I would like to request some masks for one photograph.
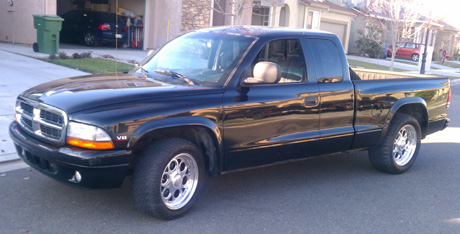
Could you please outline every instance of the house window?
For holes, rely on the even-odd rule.
[[[254,6],[253,8],[252,21],[252,25],[269,26],[269,15],[270,11],[269,7],[258,6]]]
[[[307,29],[313,29],[318,30],[319,28],[319,11],[308,10],[308,12],[306,15],[305,23],[304,27]]]

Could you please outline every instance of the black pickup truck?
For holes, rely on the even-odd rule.
[[[447,115],[450,99],[450,83],[448,78],[417,77],[409,74],[349,69],[346,56],[337,36],[326,32],[258,27],[223,27],[193,31],[170,41],[127,74],[104,74],[62,79],[36,86],[24,92],[18,97],[15,111],[17,120],[10,124],[9,131],[20,157],[33,168],[66,184],[89,188],[118,188],[126,176],[131,175],[133,196],[138,207],[151,215],[164,219],[172,219],[184,214],[190,209],[208,176],[215,177],[224,172],[283,161],[333,153],[368,150],[371,164],[380,171],[397,174],[405,172],[412,166],[421,147],[421,140],[429,134],[446,128],[449,122]]]

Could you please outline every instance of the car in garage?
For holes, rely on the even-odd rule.
[[[420,43],[406,42],[404,43],[399,43],[396,45],[397,49],[396,53],[396,57],[410,59],[413,61],[418,62],[420,55],[420,51],[421,45]],[[392,55],[392,46],[390,46],[388,50],[388,56],[391,57]]]
[[[118,15],[114,13],[82,10],[71,10],[62,15],[64,19],[60,35],[61,41],[68,42],[82,42],[86,45],[91,47],[104,43],[116,45],[116,44],[121,45],[125,43],[127,39],[127,26],[123,19]]]

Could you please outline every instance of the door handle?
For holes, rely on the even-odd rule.
[[[305,106],[308,107],[314,107],[318,106],[319,101],[318,98],[319,97],[306,97],[304,100]]]

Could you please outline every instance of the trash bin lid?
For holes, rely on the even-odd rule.
[[[57,15],[49,15],[37,14],[32,16],[35,18],[39,18],[49,21],[63,21],[64,19]]]

